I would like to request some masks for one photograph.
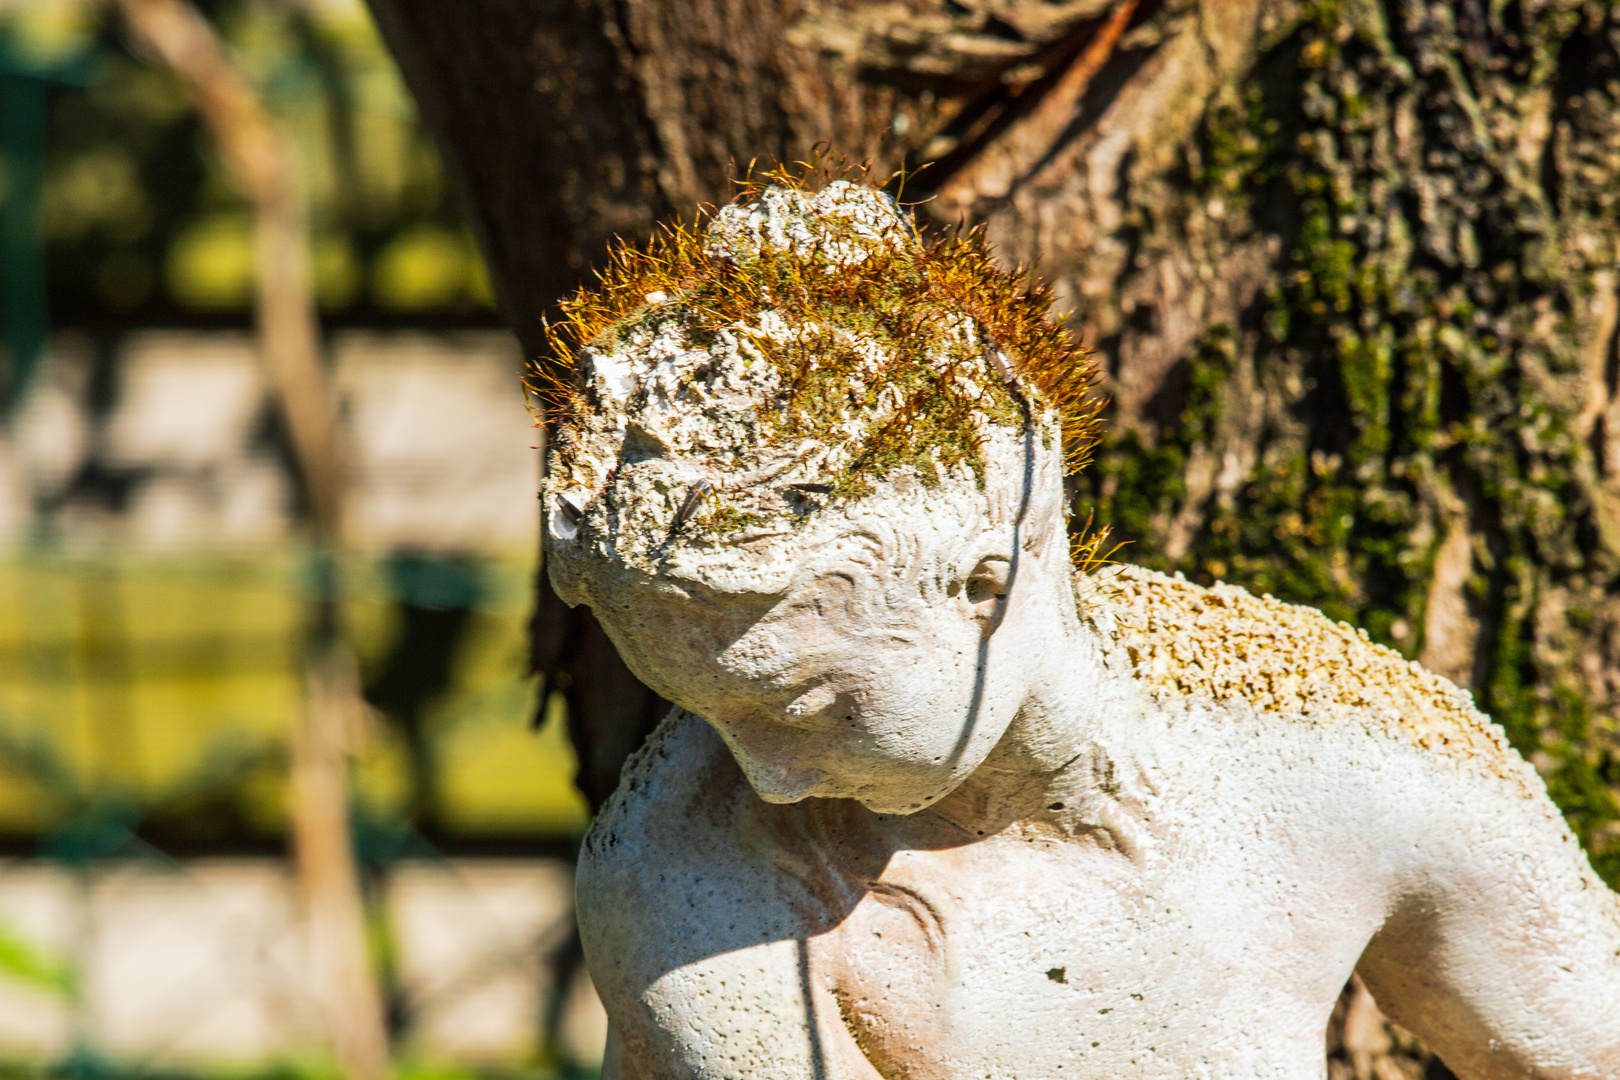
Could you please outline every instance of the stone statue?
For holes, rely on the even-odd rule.
[[[548,572],[564,601],[590,604],[635,673],[678,706],[634,759],[584,844],[577,894],[588,963],[612,1023],[605,1077],[776,1080],[1323,1076],[1323,1028],[1353,970],[1392,1017],[1425,1039],[1461,1078],[1620,1078],[1620,900],[1597,878],[1536,776],[1462,690],[1313,610],[1126,566],[1072,569],[1063,476],[1093,437],[1085,359],[1046,318],[1047,299],[994,268],[975,235],[926,246],[888,196],[842,180],[816,190],[778,177],[717,212],[702,230],[671,231],[647,255],[624,250],[600,287],[571,302],[570,375],[549,388],[561,418],[545,488]]]

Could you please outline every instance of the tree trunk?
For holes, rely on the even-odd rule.
[[[1620,300],[1620,9],[1602,0],[825,0],[483,0],[452,6],[371,0],[385,33],[467,192],[508,316],[533,355],[546,308],[583,277],[611,234],[645,235],[654,222],[727,197],[727,176],[747,161],[803,158],[820,142],[879,171],[927,165],[906,187],[937,221],[982,221],[1006,261],[1033,264],[1051,279],[1077,333],[1104,356],[1113,423],[1095,465],[1074,484],[1079,521],[1092,509],[1129,544],[1122,558],[1319,606],[1468,687],[1540,770],[1605,877],[1620,883],[1620,730]],[[586,616],[547,620],[537,605],[541,668],[559,670],[550,642],[589,639]],[[628,730],[647,721],[645,705],[621,704],[622,715],[585,716],[582,731]]]

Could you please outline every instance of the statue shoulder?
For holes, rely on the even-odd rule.
[[[1369,638],[1365,631],[1332,620],[1314,608],[1290,604],[1223,583],[1208,589],[1182,578],[1120,563],[1074,579],[1080,614],[1096,631],[1107,670],[1135,681],[1164,704],[1203,699],[1312,723],[1356,722],[1376,733],[1455,758],[1473,760],[1503,775],[1521,776],[1527,767],[1510,747],[1501,728],[1477,710],[1469,692]]]
[[[819,911],[825,904],[793,875],[798,863],[825,872],[818,859],[792,859],[800,847],[778,819],[798,820],[801,807],[770,807],[755,796],[717,734],[700,718],[676,708],[625,766],[618,789],[600,812],[582,847],[576,883],[576,916],[594,982],[626,1052],[642,1060],[643,1075],[675,1075],[679,1069],[648,1065],[681,1056],[692,1038],[703,1046],[690,1052],[700,1057],[719,1040],[739,1039],[750,1044],[777,1029],[779,1017],[800,1006],[799,943],[835,924]],[[698,1017],[702,1022],[667,1027],[671,1016]],[[768,1058],[791,1052],[791,1047],[768,1047]]]
[[[747,782],[717,734],[700,717],[676,706],[624,764],[618,787],[600,809],[582,845],[582,863],[614,863],[621,847],[627,843],[636,848],[688,847],[695,835],[710,830],[721,832],[728,827],[729,808]]]

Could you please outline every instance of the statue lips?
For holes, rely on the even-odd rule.
[[[755,667],[751,670],[733,670],[727,673],[750,688],[747,705],[729,709],[719,704],[713,710],[715,722],[755,725],[781,726],[809,733],[829,733],[852,724],[857,727],[861,710],[858,695],[842,685],[839,676],[842,666],[822,648],[806,654],[779,657],[784,663],[781,672],[774,674]]]

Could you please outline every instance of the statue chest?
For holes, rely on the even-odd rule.
[[[1195,1075],[1214,1058],[1226,1069],[1239,1060],[1256,1075],[1312,1075],[1320,1069],[1322,1033],[1333,996],[1360,947],[1323,941],[1327,954],[1278,960],[1287,917],[1264,892],[1195,892],[1145,883],[1137,865],[1107,848],[1012,840],[930,852],[898,852],[838,926],[810,942],[811,981],[824,986],[838,1015],[828,1026],[842,1028],[884,1077],[1055,1077]],[[1321,970],[1334,963],[1345,967],[1341,974]]]

